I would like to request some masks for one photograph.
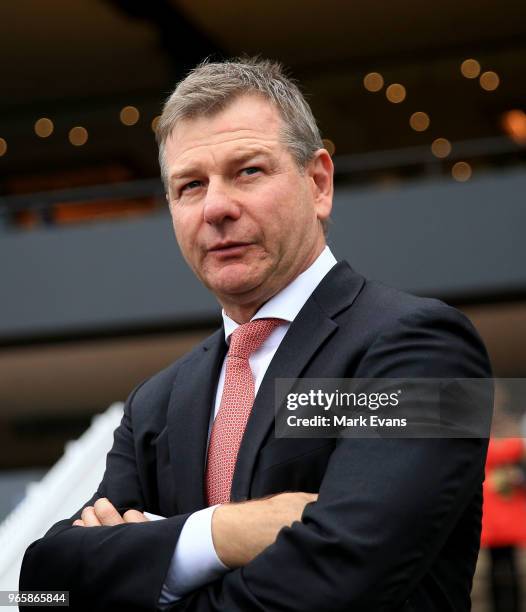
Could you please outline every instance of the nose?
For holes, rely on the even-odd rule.
[[[204,202],[203,212],[204,222],[215,225],[220,224],[228,219],[235,220],[239,218],[240,214],[240,206],[234,196],[233,189],[219,179],[215,180],[211,179],[209,182]]]

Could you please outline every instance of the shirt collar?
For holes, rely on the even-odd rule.
[[[327,245],[316,260],[303,272],[284,288],[264,304],[255,314],[251,320],[263,318],[279,318],[289,322],[293,321],[310,296],[324,277],[337,262],[337,261]],[[226,341],[228,342],[230,336],[239,325],[222,310],[222,314]]]

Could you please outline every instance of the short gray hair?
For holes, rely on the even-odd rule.
[[[283,67],[277,62],[256,58],[239,58],[221,62],[202,62],[177,84],[176,88],[166,101],[156,129],[156,136],[159,147],[159,160],[163,182],[168,193],[168,179],[164,156],[164,145],[175,126],[180,120],[203,116],[211,116],[221,111],[238,96],[249,93],[257,93],[269,100],[276,106],[283,121],[282,139],[294,158],[301,171],[311,159],[316,151],[324,146],[321,137],[319,129],[309,106],[295,82],[285,74]]]

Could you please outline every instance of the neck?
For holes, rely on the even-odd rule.
[[[226,314],[233,320],[240,325],[249,322],[256,313],[268,299],[263,301],[252,304],[245,304],[241,305],[237,304],[222,304]]]
[[[238,324],[249,322],[252,318],[263,305],[275,295],[286,287],[302,273],[310,267],[319,256],[325,247],[325,242],[314,251],[314,252],[298,269],[298,271],[292,273],[290,277],[277,289],[264,296],[259,295],[258,297],[251,299],[246,296],[242,296],[246,299],[239,299],[235,300],[227,299],[221,299],[219,300],[226,314]]]

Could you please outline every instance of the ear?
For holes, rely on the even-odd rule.
[[[307,165],[306,172],[311,180],[310,183],[317,215],[320,220],[325,220],[329,218],[331,212],[332,206],[334,188],[333,184],[334,166],[330,155],[326,149],[318,149],[312,159]]]

